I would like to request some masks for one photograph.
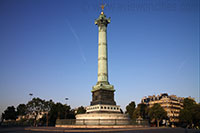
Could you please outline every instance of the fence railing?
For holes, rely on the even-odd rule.
[[[32,126],[33,124],[33,122],[29,122],[25,121],[21,122],[22,121],[17,121],[11,120],[13,121],[2,122],[0,125],[2,127],[16,127],[21,126],[19,127],[26,126]]]

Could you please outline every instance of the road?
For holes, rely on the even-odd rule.
[[[113,129],[68,129],[64,128],[48,127],[29,127],[25,128],[21,127],[14,127],[10,128],[0,128],[0,133],[53,133],[55,132],[60,133],[58,132],[67,133],[83,133],[100,132],[119,133],[200,133],[200,130],[189,129],[177,128],[142,128],[135,128]]]

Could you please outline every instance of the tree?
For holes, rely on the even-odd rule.
[[[156,104],[158,103],[154,104],[150,109],[149,108],[148,115],[151,121],[155,121],[153,120],[157,121],[157,127],[159,127],[159,122],[162,120],[167,118],[167,112],[159,105],[161,104]]]
[[[50,125],[49,124],[49,113],[51,109],[55,103],[51,100],[44,102],[44,111],[48,113],[46,114],[42,117],[42,118],[41,122],[46,123],[46,126]]]
[[[126,112],[132,120],[133,118],[133,113],[135,110],[135,102],[133,101],[130,103],[128,103],[130,104],[126,106]]]
[[[196,104],[196,103],[193,99],[189,98],[185,98],[183,102],[183,109],[180,110],[179,120],[182,127],[190,127],[192,128],[193,126],[198,127],[196,126],[200,127],[200,104]]]
[[[192,110],[193,114],[192,112],[192,120],[195,127],[198,127],[199,130],[200,126],[200,102],[199,104],[195,104]]]
[[[57,103],[53,105],[49,113],[49,121],[51,126],[54,126],[56,123],[56,119],[75,119],[74,111],[71,110],[70,106],[64,105],[60,103]]]
[[[45,112],[49,112],[50,111],[52,107],[55,103],[50,99],[49,101],[44,101],[44,110]]]
[[[46,101],[39,98],[33,98],[32,100],[28,102],[26,106],[27,110],[27,111],[29,114],[30,115],[34,116],[34,126],[35,124],[36,126],[37,122],[41,122],[39,123],[43,125],[46,123],[46,125],[48,125],[49,119],[49,113],[52,108],[55,104],[52,100]],[[43,115],[42,117],[38,118],[39,115]]]
[[[17,107],[17,113],[18,117],[20,114],[22,116],[27,114],[27,109],[25,104],[19,104]]]
[[[78,107],[77,112],[77,114],[84,114],[86,111],[84,107],[82,106],[80,107]]]
[[[15,107],[13,106],[8,106],[7,108],[2,115],[2,118],[6,120],[16,120],[17,112],[16,114]]]
[[[147,105],[142,103],[140,104],[138,104],[138,105],[134,112],[133,113],[133,119],[135,119],[139,117],[143,117],[141,118],[146,119],[147,115]]]
[[[183,108],[186,109],[191,109],[196,103],[193,99],[189,98],[185,98],[183,102]]]
[[[46,109],[45,106],[46,108],[45,102],[46,101],[39,98],[33,98],[32,100],[28,102],[26,106],[27,106],[27,110],[30,116],[31,114],[34,118],[33,117],[34,121],[34,125],[36,126],[37,122],[36,124],[39,115],[43,113],[45,113]]]
[[[192,125],[192,112],[188,109],[182,109],[181,111],[180,109],[179,120],[181,124],[181,126],[186,127],[188,127]]]
[[[4,113],[2,113],[1,116],[1,122],[0,123],[2,123],[4,118]]]

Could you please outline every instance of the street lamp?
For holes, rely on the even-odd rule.
[[[67,104],[67,100],[69,100],[69,98],[65,98],[66,102],[66,106]]]
[[[29,93],[30,98],[30,102],[31,101],[33,94],[34,93]]]
[[[69,100],[69,98],[65,98],[66,102],[66,108],[67,106],[67,100]],[[66,110],[65,112],[65,120],[66,118]]]

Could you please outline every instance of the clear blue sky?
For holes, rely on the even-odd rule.
[[[93,0],[15,0],[0,0],[0,112],[6,109],[6,107],[12,105],[16,106],[21,103],[26,103],[30,100],[29,93],[33,93],[33,96],[48,100],[51,99],[56,102],[60,102],[65,103],[65,97],[69,98],[68,102],[72,107],[85,106],[89,105],[92,97],[91,94],[92,86],[96,84],[97,78],[98,30],[94,22],[101,12],[100,5],[103,1]],[[181,97],[194,97],[198,102],[199,96],[199,0],[150,0],[112,0],[106,2],[105,13],[107,17],[111,17],[111,22],[108,26],[108,35],[109,81],[116,88],[115,97],[116,102],[123,108],[133,100],[138,104],[143,96],[165,93],[174,94]]]

